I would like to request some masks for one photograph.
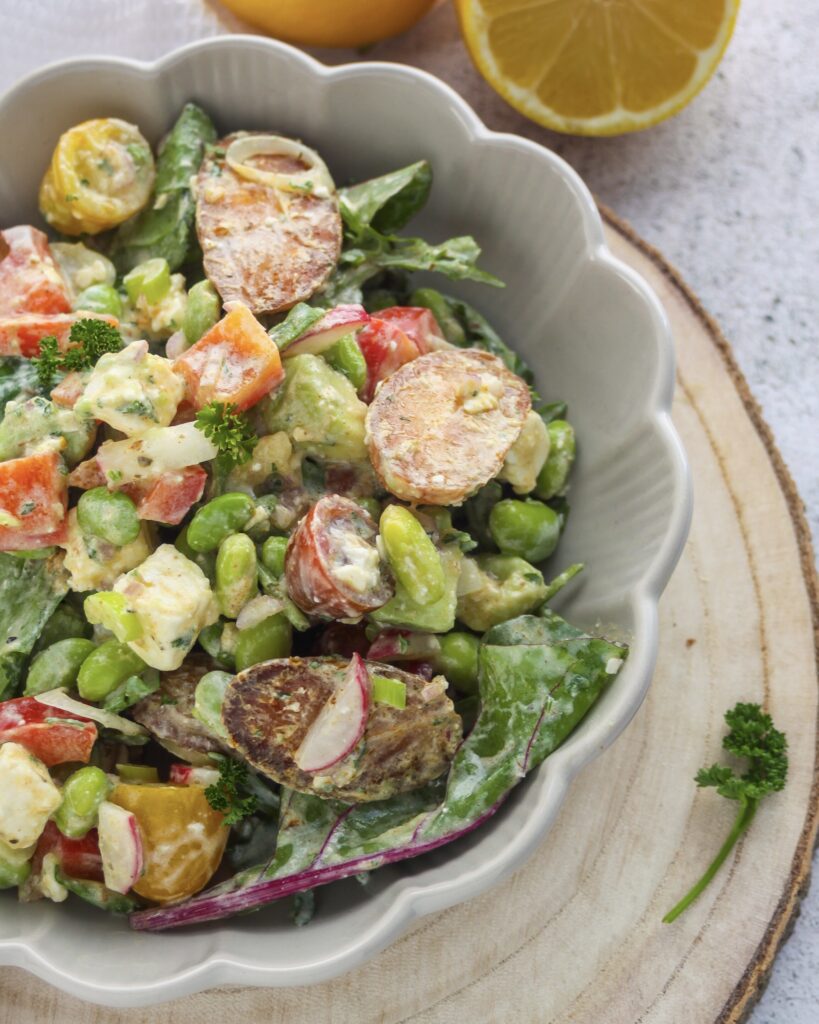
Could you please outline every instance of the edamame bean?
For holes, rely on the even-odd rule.
[[[171,288],[171,281],[169,264],[164,258],[156,257],[148,260],[138,265],[123,278],[123,284],[131,302],[135,304],[140,296],[144,296],[149,305],[160,302]]]
[[[96,824],[99,805],[106,799],[112,787],[105,772],[94,766],[86,766],[70,774],[62,789],[63,801],[55,814],[55,822],[60,831],[69,838],[80,839]]]
[[[210,581],[213,582],[215,574],[215,554],[212,552],[205,552],[195,551],[189,544],[187,537],[189,527],[186,526],[176,537],[174,544],[178,551],[201,568]]]
[[[249,628],[239,632],[236,644],[235,659],[237,672],[264,661],[289,657],[292,644],[292,628],[284,613],[278,613]]]
[[[322,354],[331,367],[346,376],[357,392],[366,385],[368,372],[366,360],[354,335],[350,334],[342,337],[332,346]]]
[[[288,543],[287,537],[271,536],[264,543],[262,547],[261,558],[263,564],[277,579],[284,574],[285,554]]]
[[[194,697],[194,715],[214,733],[222,737],[226,737],[227,733],[221,717],[221,710],[226,690],[233,677],[230,673],[216,670],[203,675],[196,686]]]
[[[34,853],[35,847],[17,848],[10,847],[4,842],[0,841],[0,890],[12,888],[22,884],[29,877],[31,870],[30,861]]]
[[[188,292],[186,307],[183,319],[182,327],[188,346],[193,345],[212,327],[219,321],[221,309],[221,300],[210,281],[204,280],[192,286]]]
[[[539,501],[530,500],[522,501],[507,499],[499,502],[492,508],[489,519],[490,534],[502,553],[521,557],[530,562],[535,563],[547,558],[554,550],[559,539],[561,527],[561,515]]]
[[[452,344],[460,347],[465,345],[467,341],[465,331],[450,309],[443,295],[435,289],[423,288],[413,292],[409,300],[410,305],[424,307],[430,309],[444,334],[445,339]]]
[[[76,637],[60,640],[42,651],[32,662],[28,672],[25,687],[25,696],[32,696],[56,688],[64,687],[69,689],[75,686],[82,663],[96,650],[94,643],[87,639]]]
[[[97,702],[102,700],[111,692],[132,675],[138,675],[146,669],[146,663],[126,645],[114,638],[103,643],[85,659],[78,673],[77,685],[80,696],[87,700]]]
[[[442,563],[437,550],[419,522],[408,509],[398,505],[388,505],[381,515],[379,529],[386,556],[397,581],[403,586],[412,601],[418,604],[425,605],[433,603],[442,597],[446,583]]]
[[[144,631],[138,615],[129,607],[128,602],[123,594],[112,592],[100,592],[91,595],[85,599],[83,608],[87,619],[92,625],[100,625],[112,632],[123,643],[141,638]]]
[[[111,544],[121,547],[135,540],[139,534],[141,525],[135,503],[123,492],[109,492],[106,487],[98,487],[87,491],[80,497],[77,508],[78,523],[83,532],[99,537]]]
[[[252,540],[246,534],[240,533],[227,537],[220,545],[216,560],[215,595],[221,614],[230,619],[235,619],[245,604],[258,592],[258,572],[256,548]]]
[[[119,294],[113,286],[106,284],[94,284],[85,289],[78,295],[74,305],[75,310],[89,311],[113,316],[119,319],[123,315],[122,302]]]
[[[541,499],[549,499],[563,492],[575,458],[576,446],[575,432],[571,424],[564,420],[554,420],[546,425],[550,441],[550,448],[548,457],[538,476],[534,494]]]
[[[187,529],[186,543],[196,552],[208,552],[216,550],[227,537],[240,531],[249,522],[255,511],[254,499],[242,492],[228,492],[213,499],[197,511]]]
[[[234,651],[238,632],[234,624],[220,620],[204,628],[199,634],[198,641],[204,650],[215,660],[228,669],[235,669]]]
[[[480,644],[478,637],[464,632],[452,632],[439,637],[440,650],[436,658],[436,666],[443,674],[449,682],[461,692],[467,694],[474,694],[478,692],[478,656]]]

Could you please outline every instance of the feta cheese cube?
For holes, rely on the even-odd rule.
[[[58,808],[62,801],[61,791],[53,781],[46,767],[20,744],[8,742],[0,746],[0,840],[13,849],[32,846],[39,839],[51,814]]]

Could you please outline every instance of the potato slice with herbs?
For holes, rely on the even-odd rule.
[[[417,787],[445,773],[463,734],[461,721],[446,693],[446,681],[441,677],[430,680],[385,664],[365,662],[371,679],[376,676],[400,682],[406,689],[406,706],[402,708],[372,701],[362,741],[349,754],[325,773],[306,773],[296,766],[295,755],[316,718],[342,680],[349,662],[331,657],[302,659],[297,657],[260,663],[237,675],[227,689],[221,714],[232,745],[247,762],[271,779],[296,790],[353,803],[380,800]]]
[[[304,156],[293,155],[293,141],[278,154],[261,145],[256,156],[243,154],[241,163],[228,164],[225,156],[234,142],[243,141],[247,136],[235,135],[223,139],[202,164],[197,183],[197,231],[203,254],[205,272],[224,302],[241,301],[257,314],[278,312],[306,299],[320,289],[334,269],[340,253],[342,232],[337,195],[309,173],[312,152],[303,146]],[[294,180],[294,189],[270,184],[286,178]],[[233,168],[245,169],[247,177]]]

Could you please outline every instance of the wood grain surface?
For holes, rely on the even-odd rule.
[[[621,739],[578,777],[555,827],[531,862],[505,883],[478,899],[425,919],[370,964],[330,984],[287,990],[217,990],[147,1010],[115,1011],[84,1004],[15,969],[0,970],[0,1024],[115,1024],[150,1020],[154,1024],[220,1024],[229,1018],[273,1024],[451,1024],[516,1021],[558,1024],[710,1024],[742,1021],[758,995],[807,885],[817,825],[817,770],[816,581],[808,531],[793,484],[725,341],[671,268],[608,213],[608,238],[614,252],[645,276],[661,297],[673,325],[678,351],[678,390],[673,414],[692,462],[696,511],[687,549],[662,601],[660,658],[654,683],[643,707]],[[697,790],[691,779],[698,767],[719,757],[723,711],[740,699],[763,701],[790,739],[791,773],[786,790],[763,804],[753,826],[707,893],[674,926],[661,925],[661,917],[708,863],[729,828],[734,809],[712,791]]]

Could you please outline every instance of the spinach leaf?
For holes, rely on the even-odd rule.
[[[134,928],[154,930],[213,919],[258,908],[279,898],[424,853],[468,833],[493,814],[511,789],[566,738],[612,679],[626,655],[626,648],[579,631],[547,609],[539,616],[525,615],[493,628],[483,638],[480,654],[480,712],[475,726],[457,752],[447,777],[417,790],[377,802],[349,806],[301,793],[283,792],[277,850],[269,864],[246,871],[179,906],[142,911],[131,918]]]
[[[153,204],[122,225],[116,232],[110,255],[121,275],[148,259],[161,256],[167,260],[172,270],[176,270],[185,262],[192,239],[195,213],[195,201],[190,188],[190,180],[197,173],[203,157],[206,145],[216,140],[216,130],[208,115],[193,103],[187,103],[167,137],[158,156],[154,200]]]
[[[8,401],[27,398],[37,394],[38,388],[36,367],[31,360],[14,357],[0,357],[0,418],[4,413]]]
[[[432,181],[432,171],[429,162],[423,160],[409,166],[349,187],[339,190],[340,210],[345,223],[355,234],[366,226],[372,226],[378,231],[386,234],[393,233],[403,227],[424,205],[430,192]]]
[[[25,665],[38,637],[68,589],[66,578],[58,562],[53,559],[44,560],[19,558],[0,552],[0,700],[7,699],[15,694],[22,679]]]

